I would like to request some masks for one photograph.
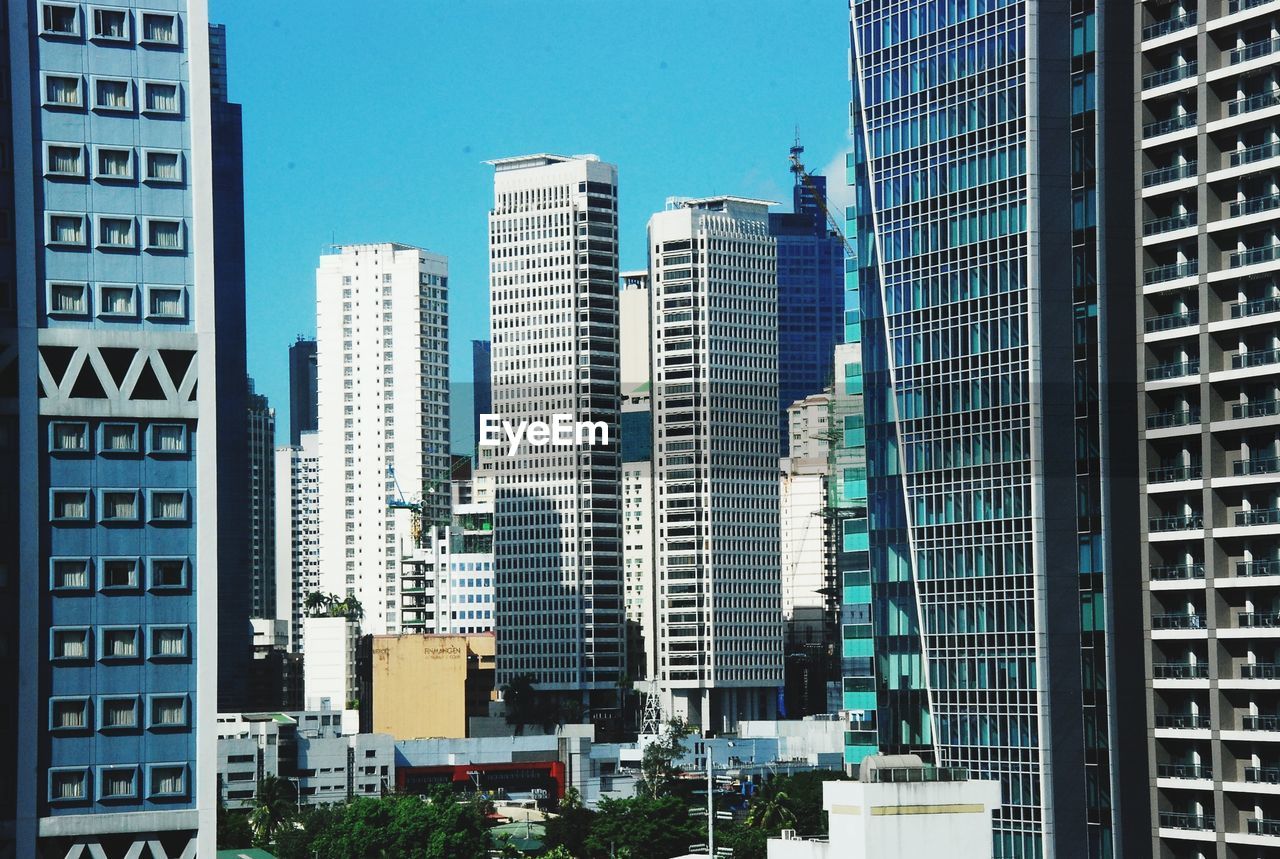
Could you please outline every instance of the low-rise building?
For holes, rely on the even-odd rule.
[[[486,716],[494,684],[495,642],[493,633],[466,635],[428,635],[407,633],[398,635],[374,636],[366,639],[369,657],[360,659],[362,687],[367,690],[361,713],[363,730],[390,734],[398,740],[421,738],[462,738],[468,736],[469,718]]]
[[[357,698],[356,665],[356,654],[359,635],[359,622],[345,617],[304,617],[303,626],[305,690],[304,703],[307,710],[343,709]]]

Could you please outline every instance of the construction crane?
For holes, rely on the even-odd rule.
[[[410,510],[412,514],[411,525],[411,535],[416,545],[420,543],[423,530],[423,521],[426,515],[426,498],[434,493],[442,486],[448,486],[464,463],[468,462],[467,458],[458,457],[452,462],[449,476],[446,480],[435,481],[427,485],[417,501],[411,501],[406,499],[396,477],[394,466],[388,463],[385,476],[395,485],[395,495],[388,498],[387,508],[391,510],[402,509]],[[446,524],[442,522],[434,522],[431,524]]]
[[[857,252],[846,236],[840,223],[829,209],[825,197],[802,162],[800,157],[805,151],[798,138],[790,149],[791,172],[795,175],[798,181],[804,184],[811,194],[815,203],[820,209],[833,233],[842,241],[848,254],[853,258],[857,259]]]

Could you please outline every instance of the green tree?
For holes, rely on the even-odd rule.
[[[480,859],[488,854],[488,841],[482,807],[478,802],[457,800],[451,791],[444,789],[426,798],[409,795],[398,795],[381,798],[359,798],[348,804],[336,807],[328,818],[321,822],[309,845],[314,854],[331,859]]]
[[[536,679],[532,674],[521,674],[514,677],[502,689],[506,722],[514,727],[516,736],[521,735],[526,725],[535,724],[539,721],[537,702],[537,693],[534,686]]]
[[[667,721],[660,734],[646,745],[641,759],[641,778],[637,788],[638,795],[650,798],[660,797],[668,793],[679,772],[674,763],[685,755],[689,749],[683,742],[694,730],[684,721],[678,718]]]
[[[250,848],[254,842],[252,829],[249,824],[247,813],[240,811],[233,811],[226,808],[223,803],[219,802],[217,813],[217,820],[216,841],[218,849]]]
[[[612,856],[625,856],[631,859],[662,859],[687,853],[689,845],[706,841],[705,824],[689,816],[686,802],[681,798],[666,796],[657,798],[602,799],[585,845],[584,856],[599,859]]]
[[[273,776],[267,776],[258,782],[254,806],[248,817],[248,822],[252,830],[254,846],[265,847],[273,841],[277,831],[295,816],[297,811],[297,795],[293,784],[286,780]]]
[[[304,603],[304,607],[308,615],[313,617],[327,614],[329,608],[337,598],[319,591],[312,591],[307,594]]]
[[[784,790],[775,790],[767,793],[751,804],[745,822],[748,827],[764,830],[774,834],[784,828],[795,828],[796,816],[791,809],[791,799]]]

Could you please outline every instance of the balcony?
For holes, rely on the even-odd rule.
[[[1230,268],[1237,268],[1272,261],[1280,257],[1280,245],[1266,245],[1260,247],[1229,253],[1228,264]]]
[[[1194,226],[1197,222],[1197,214],[1193,212],[1188,212],[1144,221],[1143,228],[1143,235],[1148,237]]]
[[[1232,419],[1243,419],[1273,416],[1280,414],[1280,398],[1270,400],[1260,400],[1243,403],[1233,403],[1231,409]]]
[[[1170,264],[1148,268],[1143,271],[1143,285],[1150,285],[1192,276],[1198,275],[1198,260],[1189,260],[1184,262]]]
[[[1267,39],[1245,45],[1229,52],[1227,62],[1230,65],[1246,62],[1252,59],[1269,55],[1280,50],[1280,39]]]
[[[1152,614],[1152,630],[1198,630],[1206,628],[1204,614],[1189,614],[1184,612]]]
[[[1274,210],[1280,207],[1280,195],[1274,194],[1268,194],[1231,202],[1228,207],[1228,215],[1232,218]]]
[[[1230,305],[1230,314],[1232,319],[1243,318],[1275,312],[1280,312],[1280,297],[1273,296],[1266,298],[1237,302]]]
[[[1238,612],[1237,617],[1237,627],[1244,629],[1271,629],[1280,628],[1280,612],[1270,611],[1272,612]]]
[[[1144,330],[1148,333],[1165,331],[1197,324],[1199,320],[1198,310],[1193,309],[1183,312],[1165,314],[1144,319]]]
[[[1167,828],[1189,830],[1201,830],[1212,831],[1215,827],[1215,817],[1211,815],[1167,812],[1159,812],[1159,824],[1161,828]]]
[[[1149,518],[1149,532],[1164,532],[1203,529],[1203,516],[1199,512],[1190,514],[1177,514]]]
[[[1145,26],[1142,31],[1142,40],[1154,39],[1193,26],[1197,23],[1197,14],[1192,11],[1183,15],[1156,22]]]
[[[1161,778],[1188,779],[1212,779],[1214,775],[1210,766],[1196,764],[1160,764],[1157,768],[1157,775]]]
[[[1253,508],[1255,509],[1237,511],[1234,515],[1235,526],[1267,525],[1280,523],[1280,508]]]
[[[1148,471],[1148,483],[1158,483],[1200,479],[1202,475],[1202,465],[1197,463],[1165,466]]]
[[[1190,128],[1194,128],[1197,122],[1197,112],[1190,112],[1166,119],[1144,124],[1142,131],[1144,139],[1150,138],[1172,133]]]
[[[1153,679],[1180,680],[1208,679],[1208,663],[1190,664],[1186,663],[1153,663]]]
[[[1271,91],[1243,97],[1226,102],[1228,116],[1233,117],[1258,110],[1276,106],[1280,106],[1280,91]]]
[[[1194,177],[1197,172],[1197,162],[1193,160],[1182,164],[1150,170],[1143,173],[1143,187],[1147,188],[1186,178]]]
[[[1250,561],[1238,561],[1235,566],[1235,576],[1240,577],[1250,577],[1280,575],[1280,560],[1274,559],[1261,559]]]
[[[1273,663],[1245,663],[1240,666],[1238,678],[1248,680],[1272,680],[1280,676],[1280,665]]]
[[[1275,837],[1280,835],[1280,819],[1250,818],[1247,821],[1247,830],[1249,834]]]
[[[1267,142],[1231,152],[1229,162],[1231,167],[1236,167],[1280,156],[1280,142]]]
[[[1159,364],[1146,368],[1146,381],[1158,381],[1179,378],[1198,374],[1200,365],[1199,358]]]
[[[1164,714],[1156,714],[1154,718],[1155,727],[1159,729],[1188,730],[1206,730],[1210,728],[1210,717],[1206,715],[1190,714],[1177,714],[1168,713]]]
[[[1233,474],[1237,476],[1260,475],[1280,472],[1280,458],[1272,457],[1258,457],[1239,460],[1233,463]]]
[[[1228,13],[1233,14],[1260,6],[1271,0],[1229,0],[1228,5]]]
[[[1197,71],[1197,62],[1192,62],[1181,65],[1177,65],[1143,75],[1142,82],[1142,89],[1150,89],[1178,81],[1194,76]]]
[[[1184,409],[1168,410],[1149,414],[1146,418],[1146,425],[1148,429],[1160,429],[1187,426],[1200,423],[1200,411],[1198,407]]]
[[[1205,579],[1205,568],[1203,563],[1193,563],[1191,564],[1169,565],[1152,566],[1150,574],[1150,578],[1154,581],[1175,581],[1196,580]]]
[[[1242,730],[1247,731],[1276,731],[1280,726],[1280,717],[1272,715],[1247,715],[1242,717],[1241,722]]]
[[[1246,767],[1244,770],[1244,781],[1247,783],[1266,784],[1280,784],[1280,767]]]

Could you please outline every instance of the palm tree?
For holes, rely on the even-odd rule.
[[[254,807],[249,816],[249,822],[254,834],[255,845],[264,846],[273,842],[276,832],[296,814],[297,795],[294,785],[289,781],[273,776],[267,776],[258,782]]]
[[[363,619],[363,607],[357,598],[353,595],[349,595],[340,602],[335,602],[330,611],[336,616],[345,616],[347,619],[358,622]]]
[[[309,592],[305,599],[304,606],[307,612],[311,616],[315,616],[323,611],[327,610],[333,598],[318,590]]]
[[[786,792],[780,790],[761,796],[751,804],[746,820],[746,826],[771,832],[777,832],[784,828],[792,828],[796,822],[796,817],[790,807],[790,798]]]

